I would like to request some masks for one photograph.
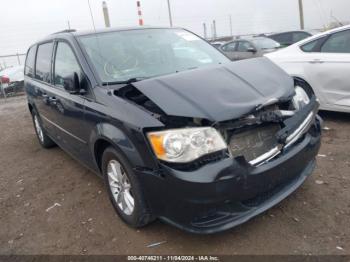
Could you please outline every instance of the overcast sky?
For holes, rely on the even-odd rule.
[[[203,36],[203,22],[207,22],[208,34],[211,35],[210,24],[214,18],[217,24],[217,35],[226,35],[230,33],[229,18],[231,14],[234,34],[244,34],[270,32],[299,29],[298,0],[175,0],[171,0],[174,25],[187,28]],[[25,52],[30,44],[50,33],[61,30],[66,29],[69,20],[71,27],[79,30],[84,29],[92,29],[92,23],[87,0],[1,0],[0,27],[0,55]],[[305,18],[305,26],[309,29],[321,28],[334,20],[331,16],[343,21],[350,21],[350,0],[304,0]],[[136,0],[106,0],[109,9],[111,26],[137,26],[137,18]],[[141,0],[144,21],[146,25],[157,25],[168,26],[167,0]],[[96,27],[100,28],[104,26],[102,11],[102,0],[90,0]]]

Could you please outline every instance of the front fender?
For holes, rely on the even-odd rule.
[[[274,61],[278,65],[287,73],[292,77],[294,78],[298,78],[306,82],[312,89],[316,96],[320,101],[321,106],[322,108],[322,104],[326,103],[326,99],[322,93],[315,84],[313,80],[310,76],[307,70],[301,63],[294,62],[290,62]]]
[[[130,164],[134,167],[142,167],[155,168],[157,164],[154,158],[153,158],[142,131],[132,129],[124,128],[122,129],[115,126],[110,123],[98,123],[94,129],[91,133],[90,139],[91,151],[94,155],[96,145],[99,140],[103,140],[107,142],[113,146],[129,160]]]

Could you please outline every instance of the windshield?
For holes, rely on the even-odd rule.
[[[121,82],[133,79],[139,79],[168,74],[210,65],[229,62],[229,60],[215,48],[195,35],[184,30],[180,29],[143,29],[141,30],[133,30],[101,33],[79,37],[81,43],[95,67],[102,81],[106,83]]]
[[[255,38],[257,39],[252,39],[251,42],[253,42],[258,48],[263,49],[273,49],[281,47],[279,46],[281,45],[277,42],[271,39],[267,38]]]

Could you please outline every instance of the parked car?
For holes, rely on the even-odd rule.
[[[141,227],[158,218],[182,229],[196,233],[212,233],[228,229],[244,222],[277,204],[298,188],[313,171],[320,144],[321,121],[317,114],[318,104],[314,96],[309,98],[305,92],[294,88],[293,79],[266,58],[253,59],[234,63],[208,43],[190,32],[179,28],[166,28],[139,27],[126,29],[110,29],[94,32],[63,32],[54,34],[31,46],[27,54],[25,69],[25,87],[36,133],[40,144],[45,148],[58,145],[104,179],[110,199],[116,211],[123,221],[134,227]],[[175,49],[180,46],[196,52],[182,52],[178,57]],[[207,57],[204,61],[199,53]]]
[[[316,35],[310,38],[304,40],[275,53],[266,55],[270,59],[282,68],[289,74],[297,79],[299,85],[305,89],[309,94],[316,94],[321,104],[321,109],[335,111],[350,112],[350,83],[349,79],[350,65],[350,26],[345,26],[340,28]]]
[[[267,37],[274,40],[279,43],[280,43],[281,47],[286,47],[302,40],[311,36],[312,36],[312,34],[308,32],[304,31],[289,31],[291,32],[286,32],[271,34],[266,35],[266,37]]]
[[[220,50],[228,56],[233,61],[245,59],[260,57],[267,53],[275,51],[280,48],[280,44],[273,40],[265,37],[255,37],[253,38],[241,39],[232,41],[220,47]]]
[[[24,67],[22,66],[14,66],[0,71],[0,82],[1,86],[0,95],[1,93],[4,95],[12,93],[23,92],[24,88]]]

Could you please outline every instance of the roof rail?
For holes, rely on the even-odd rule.
[[[69,33],[76,32],[76,30],[74,29],[68,29],[60,31],[53,33],[52,34],[52,35],[62,33]]]

